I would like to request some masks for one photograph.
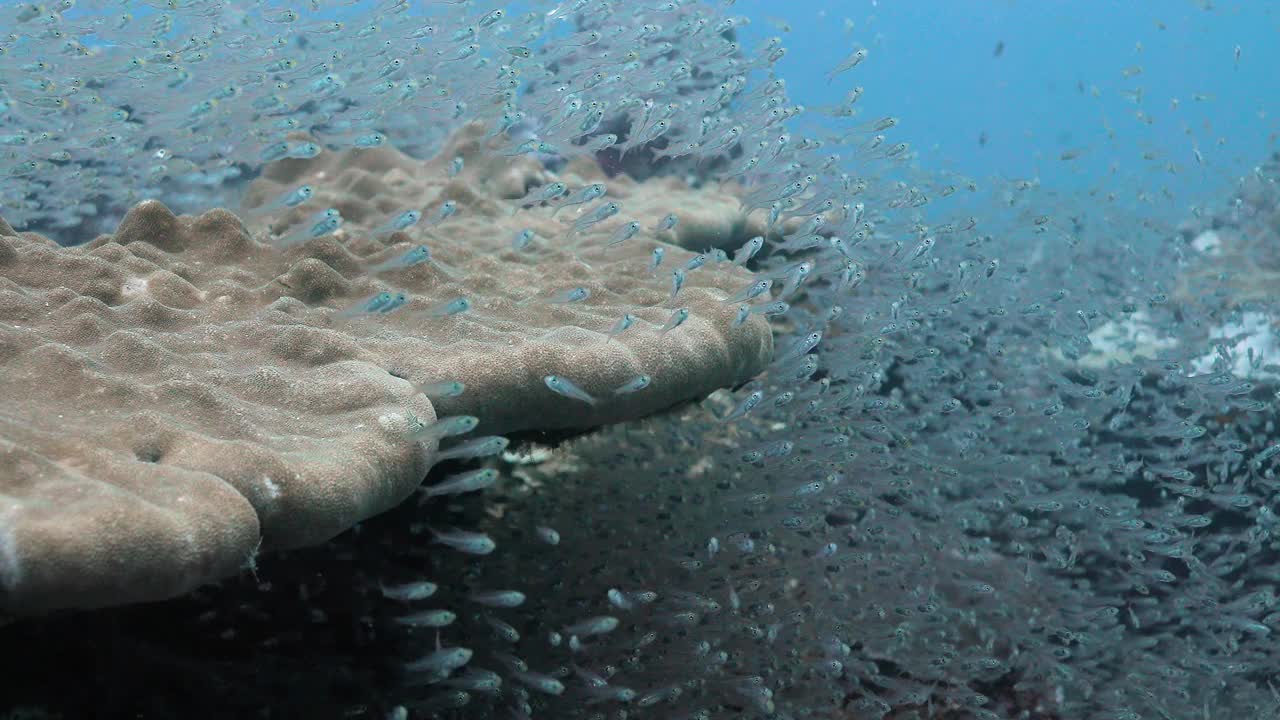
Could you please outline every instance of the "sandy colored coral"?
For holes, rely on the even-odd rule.
[[[563,174],[568,177],[587,182],[607,182],[611,195],[621,202],[627,215],[638,219],[653,228],[667,213],[675,211],[680,220],[673,235],[669,233],[663,238],[695,252],[717,247],[731,253],[753,236],[766,234],[767,212],[758,209],[748,214],[743,213],[739,195],[733,193],[742,189],[733,183],[720,187],[709,185],[694,187],[678,176],[657,176],[639,183],[624,175],[607,177],[597,164],[584,158],[580,158],[568,164]],[[782,226],[787,228],[800,224],[793,220]]]
[[[534,428],[578,428],[634,418],[749,378],[765,366],[772,351],[770,328],[759,316],[734,327],[735,306],[720,301],[751,280],[748,272],[725,265],[695,269],[675,302],[670,302],[670,270],[692,255],[669,246],[663,271],[654,277],[646,269],[654,240],[645,234],[610,250],[595,236],[567,237],[566,225],[545,210],[515,213],[498,188],[537,172],[531,161],[472,162],[461,176],[450,179],[444,169],[456,152],[480,152],[477,138],[461,137],[437,160],[424,163],[384,149],[269,168],[256,193],[280,180],[315,182],[321,202],[293,212],[295,222],[328,205],[341,206],[348,223],[337,234],[280,248],[223,209],[179,218],[155,200],[135,205],[113,234],[70,249],[31,233],[0,239],[0,411],[0,610],[20,613],[161,599],[238,571],[259,551],[317,543],[403,500],[431,465],[433,447],[410,439],[413,425],[464,412],[481,417],[478,435]],[[403,232],[371,239],[367,231],[404,206],[431,204],[453,198],[461,210],[426,237],[440,263],[371,271],[415,246]],[[406,293],[410,302],[392,313],[345,315],[344,310],[381,291]],[[550,392],[541,379],[551,373],[565,376],[601,399],[594,407]],[[464,381],[468,392],[433,406],[415,385],[445,379]],[[577,285],[593,291],[585,303],[549,303],[543,298]],[[510,248],[510,237],[519,227],[534,227],[540,238],[522,253]],[[651,388],[616,397],[611,390],[641,373],[653,376]],[[429,310],[460,296],[472,300],[472,311],[441,317]],[[625,311],[644,321],[611,341],[605,334]],[[689,321],[666,334],[658,330],[678,305],[691,308]]]
[[[396,328],[396,333],[373,333],[361,342],[386,360],[388,370],[417,384],[460,379],[471,388],[461,397],[437,401],[440,415],[471,414],[483,419],[477,432],[502,433],[514,430],[580,428],[639,417],[722,386],[738,383],[762,370],[773,350],[769,325],[759,316],[733,328],[737,306],[721,301],[751,282],[750,273],[723,262],[691,271],[677,299],[669,302],[672,269],[683,266],[693,255],[664,243],[650,232],[658,219],[644,220],[645,232],[612,249],[605,242],[619,224],[632,219],[629,199],[620,194],[623,212],[590,233],[568,237],[571,208],[553,217],[549,207],[520,210],[505,200],[553,177],[531,157],[505,158],[487,150],[480,130],[472,125],[458,133],[431,162],[417,161],[388,148],[274,164],[250,190],[245,205],[250,209],[303,183],[316,187],[317,197],[305,207],[264,224],[287,234],[321,208],[336,207],[348,222],[339,233],[343,240],[312,243],[312,257],[322,260],[349,283],[343,296],[348,302],[382,291],[412,291],[414,298],[407,307],[376,319],[372,326]],[[458,203],[457,215],[427,233],[411,230],[440,262],[368,275],[358,269],[394,259],[414,247],[403,233],[372,241],[366,233],[405,209],[423,209],[428,219],[446,199]],[[540,379],[547,374],[563,375],[601,400],[594,408],[550,393]],[[455,298],[468,298],[475,309],[454,317],[430,317],[430,309]],[[653,376],[653,385],[642,392],[615,398],[611,391],[641,373]],[[338,281],[337,276],[323,281],[296,266],[296,295],[313,296],[312,286]],[[550,303],[544,299],[578,286],[591,290],[591,298],[582,303]],[[665,334],[659,331],[677,307],[688,307],[692,313],[685,324]],[[606,335],[626,311],[642,321],[615,340]],[[525,227],[536,231],[537,239],[524,252],[511,249],[511,238]],[[651,249],[666,245],[666,259],[657,273],[649,273]],[[464,158],[465,171],[451,179],[446,169],[456,156]],[[610,198],[620,181],[609,180]],[[673,200],[667,211],[683,212]]]
[[[269,278],[280,254],[251,240],[235,216],[222,210],[177,219],[159,202],[147,201],[130,210],[116,233],[84,246],[64,249],[33,233],[2,240],[10,252],[0,255],[0,508],[0,608],[16,611],[93,606],[167,597],[231,573],[250,560],[261,539],[266,547],[282,548],[317,543],[399,502],[414,488],[430,465],[430,453],[405,439],[413,418],[433,419],[431,404],[342,333],[298,321],[304,307]]]

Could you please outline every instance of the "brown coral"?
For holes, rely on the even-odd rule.
[[[720,301],[750,281],[749,273],[725,264],[693,271],[675,303],[669,302],[669,269],[692,255],[669,247],[667,270],[654,278],[647,269],[652,237],[605,249],[598,237],[567,237],[565,225],[546,211],[515,212],[501,197],[515,193],[536,167],[527,162],[484,162],[478,138],[462,136],[434,161],[422,163],[385,149],[269,168],[261,186],[308,176],[349,220],[339,233],[282,249],[255,239],[236,216],[221,210],[177,218],[157,201],[134,206],[114,234],[72,249],[0,226],[0,374],[0,609],[18,613],[165,598],[236,571],[262,547],[285,548],[317,543],[401,501],[419,482],[431,464],[432,448],[411,440],[409,430],[440,415],[475,414],[484,435],[533,428],[579,428],[637,417],[756,374],[771,356],[771,332],[761,318],[734,326],[735,307]],[[394,209],[453,198],[462,209],[427,238],[440,262],[371,271],[413,247],[406,235],[372,238],[366,233]],[[343,311],[380,291],[404,292],[412,299],[395,312],[347,315]],[[565,376],[601,399],[594,407],[554,394],[540,380],[551,373]],[[464,381],[468,392],[432,405],[415,384],[447,379]],[[542,298],[576,285],[593,291],[581,304],[548,303]],[[610,390],[641,373],[654,377],[651,388],[617,397]],[[510,236],[521,226],[535,229],[540,239],[523,253],[510,248]],[[472,300],[471,311],[445,317],[428,310],[459,296]],[[605,334],[625,311],[647,321],[612,340]],[[450,179],[442,168],[467,147],[474,154],[464,174]],[[667,334],[658,331],[677,305],[691,308],[689,321]],[[286,226],[315,211],[310,205],[283,219]]]

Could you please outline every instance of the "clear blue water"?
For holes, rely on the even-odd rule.
[[[834,102],[856,84],[865,86],[865,117],[900,116],[899,132],[918,146],[924,167],[949,169],[978,179],[1038,177],[1074,192],[1101,185],[1128,195],[1167,186],[1177,199],[1160,210],[1175,213],[1218,196],[1278,146],[1280,81],[1273,70],[1280,64],[1280,8],[1265,2],[1201,2],[1123,3],[1063,0],[957,3],[934,0],[853,1],[847,2],[740,0],[733,7],[754,19],[743,35],[754,40],[781,33],[773,17],[791,26],[784,36],[793,50],[777,65],[796,101],[813,106]],[[828,84],[823,76],[857,44],[872,51],[866,65]],[[1059,159],[1066,150],[1081,152],[1071,163]],[[1123,71],[1138,66],[1143,72],[1126,78]],[[1151,118],[1150,124],[1134,116],[1139,110]],[[1140,104],[1127,94],[1142,89]],[[1176,176],[1166,170],[1170,161],[1179,167]],[[1204,165],[1195,160],[1194,149],[1202,151]]]

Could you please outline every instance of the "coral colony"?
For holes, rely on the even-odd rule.
[[[184,706],[154,680],[181,665],[156,665],[112,711],[193,717],[234,702],[243,716],[413,718],[1114,718],[1263,718],[1280,708],[1280,617],[1274,366],[1268,302],[1214,263],[1274,240],[1280,224],[1271,165],[1242,182],[1232,221],[1170,238],[1105,206],[1086,224],[1031,179],[992,185],[920,168],[894,117],[865,117],[859,87],[834,106],[797,106],[773,68],[788,50],[779,37],[746,45],[732,2],[583,0],[519,3],[385,0],[376,3],[66,2],[0,7],[0,603],[10,639],[78,612],[123,613],[143,601],[210,666],[192,673],[228,684],[227,647],[266,675],[311,654],[317,671],[290,670],[284,685],[345,679],[311,689],[222,691]],[[856,47],[829,74],[834,87],[875,71],[875,54]],[[31,707],[81,702],[30,693],[13,693]]]

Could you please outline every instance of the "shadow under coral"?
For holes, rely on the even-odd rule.
[[[255,578],[251,572],[170,601],[24,619],[0,629],[0,672],[5,688],[0,695],[0,717],[18,708],[40,708],[53,717],[223,718],[232,717],[383,718],[396,703],[406,634],[392,619],[399,609],[382,597],[377,584],[385,578],[429,577],[432,559],[426,534],[411,534],[410,529],[424,514],[412,499],[318,547],[261,557]],[[432,523],[471,525],[480,505],[479,499],[429,506]]]

